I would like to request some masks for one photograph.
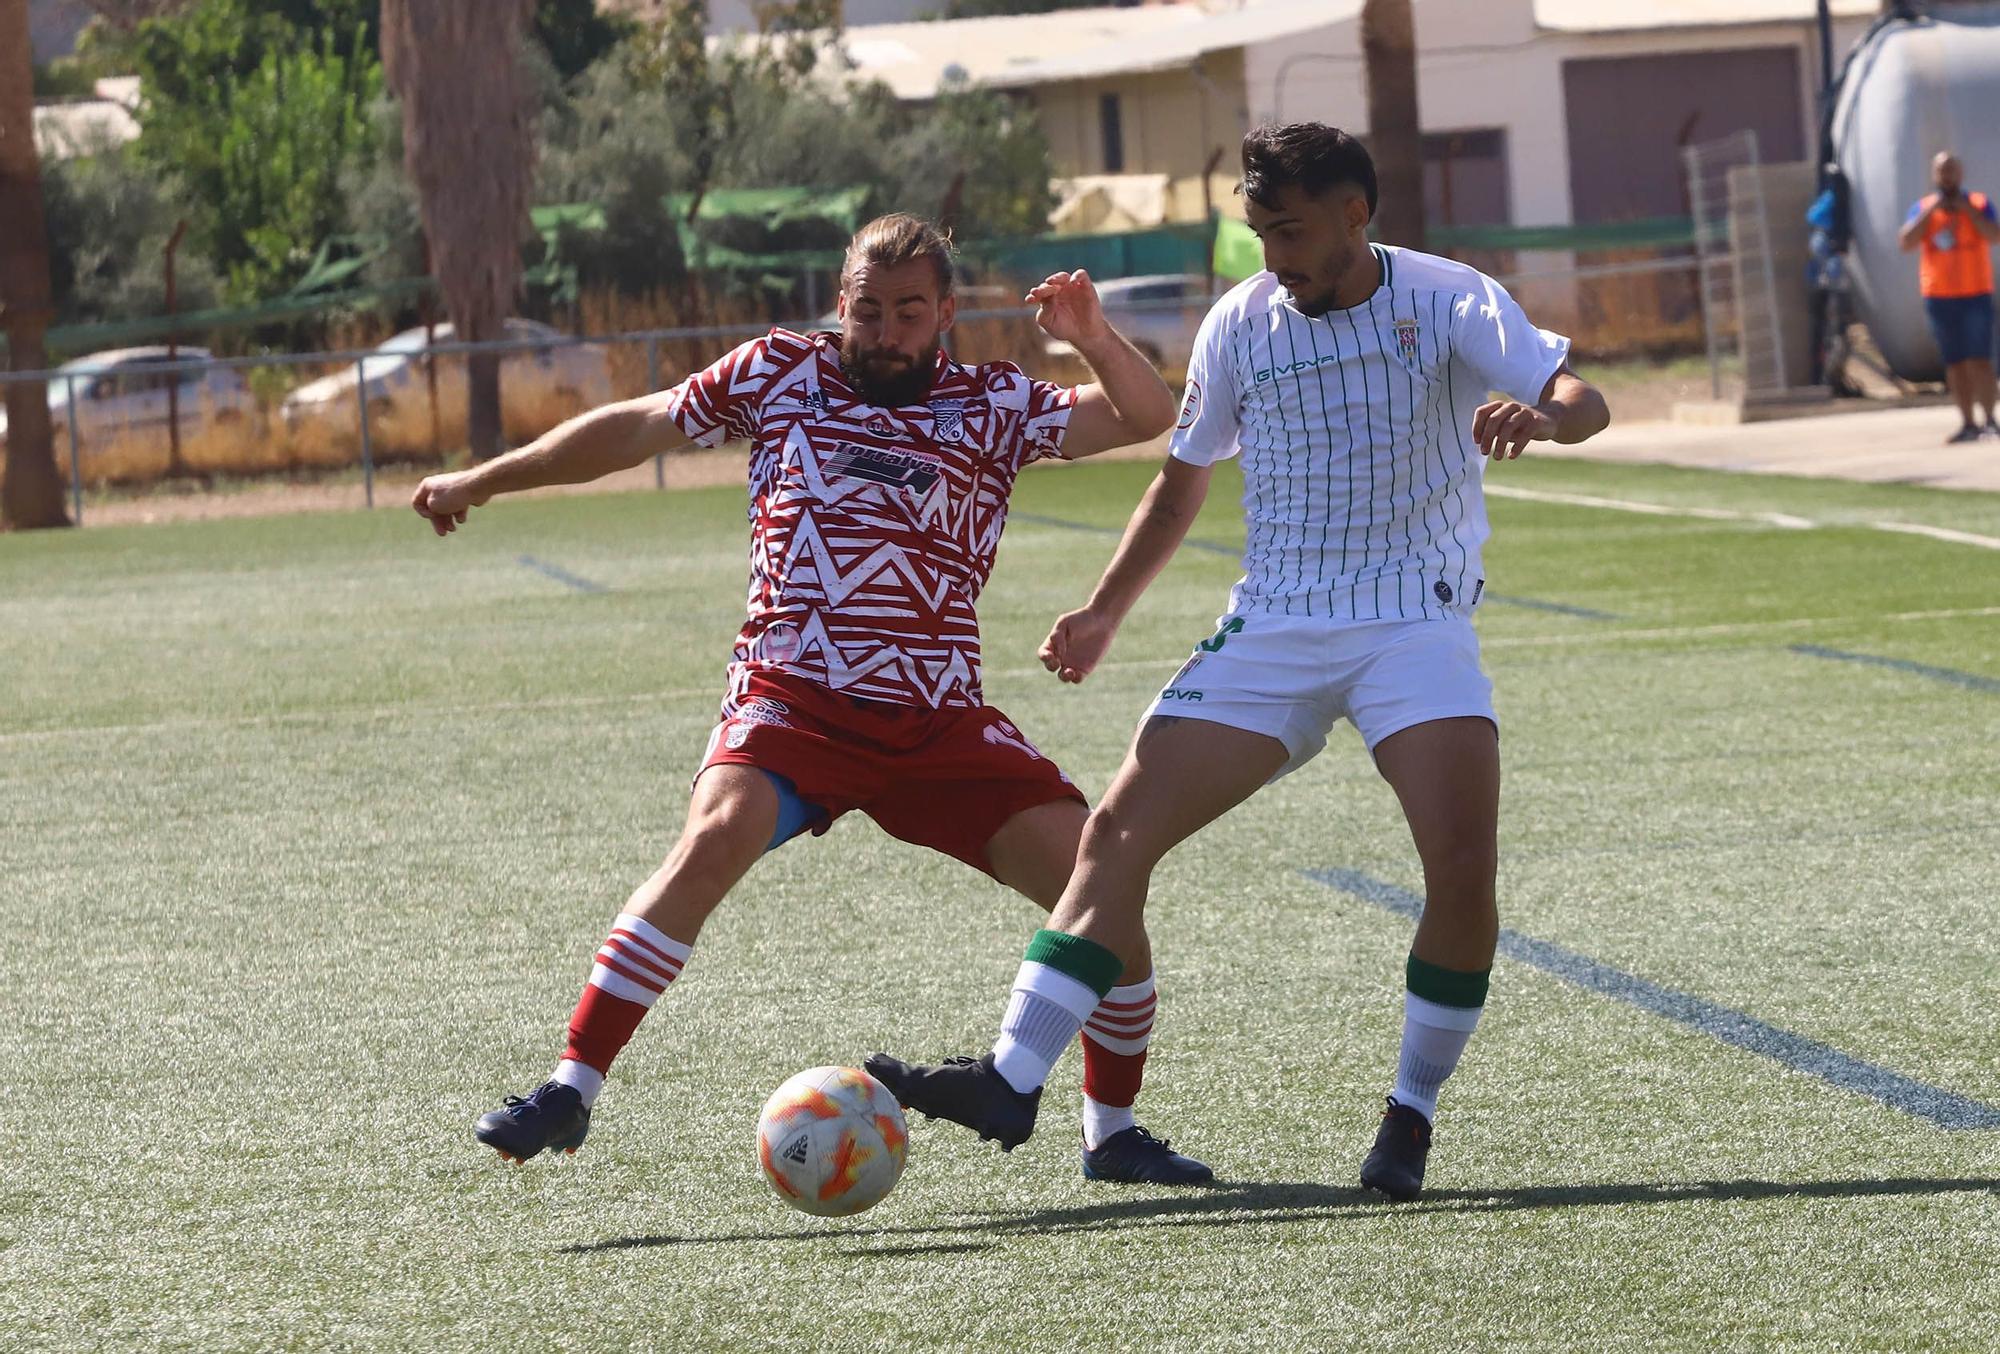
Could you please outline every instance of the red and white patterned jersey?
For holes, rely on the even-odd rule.
[[[750,440],[749,515],[753,530],[747,621],[735,644],[736,677],[758,669],[792,672],[852,696],[931,708],[982,704],[976,600],[991,572],[1015,477],[1025,464],[1059,455],[1077,390],[1028,379],[1012,363],[961,366],[940,353],[934,384],[923,402],[891,408],[870,404],[850,385],[840,366],[839,335],[773,331],[744,344],[668,392],[670,416],[702,446]]]

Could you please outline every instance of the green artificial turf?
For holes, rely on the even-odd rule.
[[[1199,1192],[1092,1185],[1077,1172],[1077,1056],[1058,1066],[1035,1139],[1006,1157],[948,1125],[917,1122],[903,1184],[870,1214],[828,1223],[788,1211],[758,1176],[752,1130],[763,1097],[794,1070],[887,1049],[918,1058],[984,1047],[1037,913],[962,865],[895,843],[857,815],[762,862],[708,926],[689,966],[620,1061],[580,1156],[507,1168],[469,1138],[473,1117],[543,1078],[605,922],[674,840],[742,609],[747,540],[740,489],[502,503],[441,542],[408,513],[325,515],[0,538],[0,1243],[0,1343],[8,1348],[1647,1349],[1983,1349],[2000,1321],[2000,1130],[1953,1130],[1503,957],[1486,1021],[1443,1099],[1426,1200],[1392,1207],[1353,1185],[1393,1066],[1409,922],[1306,873],[1342,869],[1409,890],[1421,885],[1400,815],[1351,733],[1165,862],[1149,910],[1163,996],[1141,1120],[1214,1164],[1223,1185]],[[1528,460],[1492,472],[1525,489],[1809,517],[1806,531],[1495,498],[1481,630],[1504,726],[1503,925],[1987,1105],[2000,1107],[2000,552],[1871,529],[1890,519],[2000,535],[1993,496]],[[1049,620],[1081,601],[1151,470],[1131,463],[1031,471],[984,604],[989,694],[1093,796],[1105,786],[1143,703],[1212,625],[1236,571],[1225,553],[1185,550],[1131,617],[1107,667],[1079,689],[1056,685],[1033,659]],[[1195,537],[1227,547],[1242,538],[1226,471]]]

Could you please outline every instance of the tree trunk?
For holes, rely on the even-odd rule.
[[[38,155],[33,136],[33,100],[27,0],[0,0],[0,317],[8,337],[8,368],[14,372],[46,369],[44,338],[51,312],[51,284]],[[8,382],[4,389],[8,417],[5,485],[0,487],[0,527],[33,528],[71,525],[64,504],[63,483],[55,462],[46,385],[42,382]]]
[[[475,351],[467,354],[468,413],[468,441],[474,458],[484,460],[501,454],[506,450],[501,412],[500,353],[489,351]]]
[[[406,173],[415,187],[435,277],[458,341],[479,342],[501,339],[515,300],[534,156],[532,89],[522,67],[521,48],[534,0],[383,0],[382,35],[385,76],[401,103]],[[468,437],[474,457],[485,459],[505,450],[497,357],[467,353]]]
[[[1426,247],[1422,144],[1417,89],[1416,47],[1411,0],[1365,0],[1361,17],[1361,36],[1365,62],[1371,150],[1377,169],[1380,205],[1375,216],[1376,234],[1383,242],[1418,249]]]

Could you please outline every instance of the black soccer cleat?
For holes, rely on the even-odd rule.
[[[946,1119],[972,1129],[983,1140],[996,1141],[1003,1151],[1010,1151],[1031,1137],[1043,1088],[1027,1093],[1017,1092],[994,1067],[991,1052],[978,1059],[956,1055],[935,1066],[910,1065],[881,1052],[866,1058],[863,1069],[886,1085],[902,1105],[931,1117]]]
[[[1143,1127],[1135,1126],[1111,1135],[1095,1149],[1085,1148],[1082,1154],[1082,1172],[1085,1178],[1094,1181],[1174,1185],[1192,1185],[1212,1183],[1215,1175],[1209,1165],[1170,1149],[1169,1141],[1156,1138]]]
[[[1389,1099],[1372,1149],[1363,1163],[1360,1175],[1361,1185],[1400,1201],[1415,1200],[1421,1192],[1427,1156],[1432,1138],[1432,1124],[1420,1112]]]
[[[582,1145],[588,1132],[590,1111],[574,1088],[551,1080],[524,1097],[506,1096],[502,1107],[480,1117],[475,1126],[475,1136],[480,1142],[496,1149],[503,1158],[519,1164],[545,1150],[573,1153]]]

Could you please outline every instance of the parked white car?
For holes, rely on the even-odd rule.
[[[107,441],[128,435],[166,435],[173,406],[169,392],[177,394],[179,424],[183,436],[190,436],[210,426],[246,420],[256,412],[256,401],[239,371],[222,367],[185,367],[178,364],[212,360],[213,354],[205,348],[179,346],[171,360],[164,345],[95,352],[62,365],[46,387],[59,456],[73,420],[79,444]],[[7,424],[4,406],[0,406],[0,443],[5,441]]]
[[[1210,305],[1207,278],[1201,274],[1165,274],[1112,279],[1095,283],[1106,316],[1154,365],[1183,363],[1192,350],[1193,340]],[[1050,356],[1073,356],[1075,350],[1066,342],[1051,339],[1046,346]]]
[[[371,417],[425,412],[431,390],[424,361],[430,341],[424,328],[415,328],[398,334],[379,345],[367,358],[295,389],[284,399],[281,412],[288,428],[319,419],[349,421],[355,417],[357,387],[364,364]],[[613,396],[607,353],[599,346],[569,345],[559,331],[534,321],[512,317],[503,323],[506,340],[536,344],[506,351],[501,360],[502,400],[509,414],[553,400],[581,409],[608,403]],[[460,410],[464,405],[465,354],[445,352],[435,358],[439,405]],[[434,326],[436,344],[455,342],[453,326],[444,323]]]

